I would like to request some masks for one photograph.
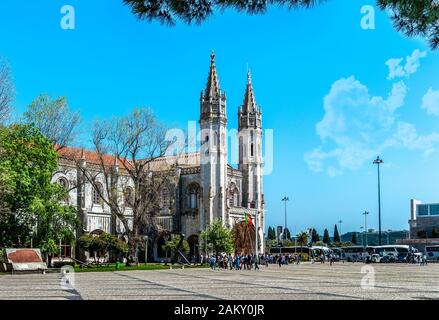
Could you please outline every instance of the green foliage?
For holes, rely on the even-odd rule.
[[[45,253],[49,255],[54,255],[58,253],[60,249],[56,242],[52,239],[47,239],[49,240],[42,240],[40,243],[40,248],[42,253]]]
[[[203,245],[203,251],[210,251],[215,253],[216,255],[220,253],[232,253],[234,249],[234,241],[232,231],[223,225],[221,220],[216,219],[201,233],[201,237]],[[207,243],[207,249],[205,244]]]
[[[439,238],[439,228],[433,228],[432,231],[432,238]]]
[[[2,210],[0,217],[0,246],[24,246],[29,243],[32,229],[38,224],[35,236],[35,245],[39,246],[40,242],[47,246],[50,239],[57,243],[61,240],[68,241],[73,237],[73,229],[76,224],[76,220],[73,208],[62,205],[59,199],[65,199],[65,191],[51,181],[52,175],[57,169],[57,155],[50,140],[45,137],[31,125],[12,125],[11,127],[0,127],[0,198]]]
[[[326,243],[324,244],[329,245],[331,243],[328,230],[326,228],[324,231],[323,239],[323,243]]]
[[[122,0],[125,4],[131,7],[131,11],[140,19],[145,19],[149,21],[157,20],[164,24],[174,25],[177,19],[189,24],[202,22],[212,15],[215,10],[220,10],[228,8],[234,9],[240,12],[245,12],[249,14],[257,14],[265,12],[269,4],[278,5],[284,5],[290,8],[309,8],[327,0],[273,0],[269,1],[265,0],[257,1],[244,0],[240,1],[232,0],[211,0],[213,1],[203,0],[196,1],[190,0],[181,0],[177,1],[171,0],[162,0],[158,1],[150,0]]]
[[[311,238],[312,243],[316,243],[320,241],[320,238],[316,230],[316,229],[313,228],[312,231],[311,236],[312,240]]]
[[[276,238],[275,230],[274,227],[269,226],[268,231],[268,240],[275,240]]]
[[[89,252],[94,258],[95,263],[98,264],[102,262],[106,255],[111,253],[115,255],[124,254],[128,253],[128,246],[126,243],[115,236],[104,232],[99,235],[85,235],[81,236],[79,241],[80,247]]]
[[[170,240],[166,241],[162,249],[166,251],[171,252],[177,249],[179,244],[181,240],[181,235],[172,235]],[[182,247],[179,249],[184,253],[188,253],[189,251],[189,245],[187,241],[185,240],[182,241]]]
[[[308,243],[308,233],[306,232],[302,232],[297,235],[297,239],[296,241],[299,247],[300,246],[306,246]]]
[[[289,240],[291,240],[291,234],[288,228],[287,227],[284,231],[284,239]],[[286,238],[285,236],[286,234]]]
[[[379,7],[383,10],[389,10],[396,29],[403,32],[409,37],[420,36],[429,40],[432,49],[437,49],[439,46],[439,4],[437,0],[378,0]]]

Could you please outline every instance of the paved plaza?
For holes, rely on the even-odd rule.
[[[70,300],[91,299],[144,299],[148,300],[159,299],[235,299],[239,300],[258,299],[285,299],[289,300],[306,299],[439,299],[439,264],[431,264],[425,267],[402,264],[381,264],[367,265],[367,268],[373,267],[375,272],[375,286],[371,286],[371,270],[362,270],[363,264],[339,263],[332,266],[306,263],[299,265],[261,267],[261,271],[230,271],[203,269],[176,269],[170,270],[80,273],[74,274],[74,289],[69,290],[61,286],[62,276],[58,273],[42,274],[0,275],[0,299],[66,299]]]

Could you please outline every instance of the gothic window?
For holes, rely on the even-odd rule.
[[[229,207],[239,207],[239,191],[236,186],[235,184],[231,184],[231,185],[229,188],[228,200],[229,202]]]
[[[197,184],[193,184],[189,186],[188,193],[187,204],[188,208],[193,209],[197,209],[198,207],[199,192],[199,188]]]
[[[255,156],[254,155],[254,146],[252,142],[251,147],[251,157]]]
[[[161,206],[164,210],[165,209],[170,207],[170,192],[168,188],[166,187],[164,187],[161,192]]]
[[[93,192],[93,204],[103,205],[102,204],[102,200],[101,196],[103,193],[103,187],[101,183],[97,182],[94,187]]]
[[[134,202],[134,192],[132,188],[131,187],[127,187],[124,191],[124,202],[126,207],[132,207]]]

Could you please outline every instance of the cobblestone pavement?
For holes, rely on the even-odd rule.
[[[375,285],[371,288],[372,280],[370,270],[362,270],[363,264],[339,263],[332,266],[328,264],[306,264],[297,265],[261,267],[261,271],[226,271],[203,269],[110,272],[82,273],[74,273],[74,288],[69,290],[61,286],[62,275],[58,274],[38,274],[4,275],[0,276],[0,299],[68,299],[72,300],[83,299],[196,299],[286,299],[291,300],[302,299],[439,299],[439,264],[432,264],[425,266],[398,264],[380,265],[382,264],[367,265],[366,268],[373,267],[375,274]],[[362,286],[362,279],[366,287]]]

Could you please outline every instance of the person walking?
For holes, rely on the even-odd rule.
[[[254,257],[254,266],[255,270],[259,270],[258,256],[255,254]]]

